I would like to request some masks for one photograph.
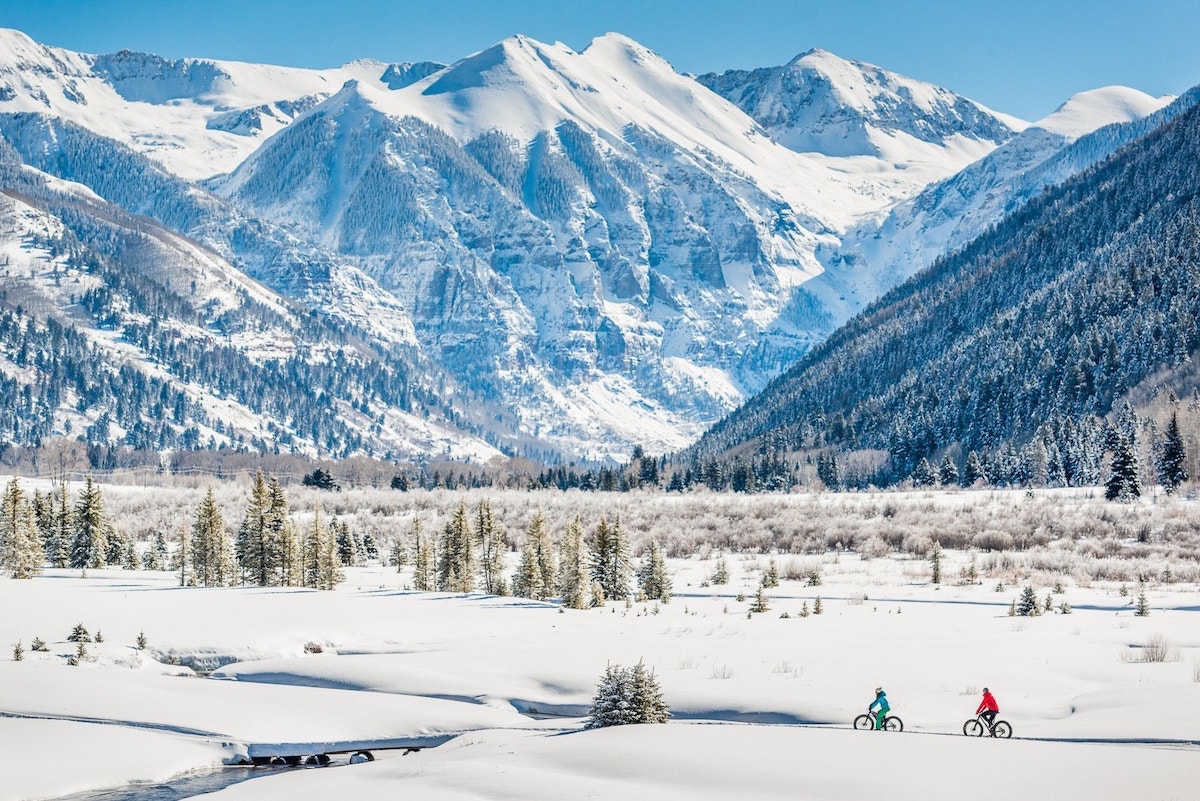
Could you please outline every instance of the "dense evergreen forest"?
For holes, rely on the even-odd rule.
[[[1186,399],[1196,388],[1189,362],[1200,341],[1200,112],[1193,109],[1073,180],[1049,190],[971,244],[884,296],[707,434],[677,462],[692,478],[730,485],[741,470],[745,481],[795,480],[790,466],[801,453],[834,485],[891,484],[912,478],[918,484],[952,475],[997,483],[1086,484],[1101,481],[1105,454],[1114,450],[1114,431],[1133,441],[1146,434],[1146,422],[1113,414],[1132,390],[1173,392]]]

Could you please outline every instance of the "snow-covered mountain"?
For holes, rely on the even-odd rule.
[[[992,110],[941,87],[902,76],[870,64],[841,57],[819,48],[801,54],[784,66],[703,74],[697,80],[738,105],[765,128],[772,138],[795,151],[835,157],[845,163],[864,156],[892,180],[885,184],[894,200],[931,181],[942,178],[980,158],[1027,126],[1026,122]]]
[[[15,31],[0,31],[0,133],[27,167],[85,186],[103,200],[213,251],[236,284],[247,276],[277,295],[406,354],[395,368],[427,370],[424,405],[510,453],[620,459],[637,443],[653,454],[682,447],[822,339],[846,313],[844,269],[832,291],[812,279],[853,263],[863,298],[890,283],[888,260],[861,247],[867,229],[934,181],[949,178],[1003,144],[1045,136],[1060,148],[1099,118],[1090,107],[1063,110],[1059,122],[1012,138],[1027,125],[939,88],[815,50],[784,67],[691,79],[636,42],[616,33],[599,37],[581,51],[516,36],[449,66],[358,61],[327,71],[129,53],[96,57],[44,46]],[[381,437],[378,417],[396,411],[379,395],[363,405],[376,420],[362,420],[356,447],[368,452],[403,451],[402,437]],[[1109,92],[1110,119],[1131,118],[1153,104]],[[314,450],[347,448],[297,433]],[[979,215],[1002,213],[1003,196]]]
[[[155,55],[127,51],[96,56],[43,45],[17,30],[0,29],[0,111],[48,114],[123,143],[151,157],[179,176],[194,181],[232,170],[272,134],[289,124],[297,115],[338,91],[347,80],[367,80],[395,86],[443,66],[427,63],[390,65],[364,58],[330,70],[313,70],[202,59],[169,60]]]
[[[984,158],[895,206],[881,221],[869,220],[847,232],[840,247],[820,253],[826,270],[806,287],[839,324],[894,286],[932,264],[938,256],[963,246],[1045,189],[1066,180],[1191,107],[1199,99],[1191,93],[1173,104],[1174,97],[1155,98],[1127,87],[1107,87],[1078,94]]]

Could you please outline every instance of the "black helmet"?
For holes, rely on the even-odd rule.
[[[989,692],[988,688],[984,686],[983,691],[985,693]]]

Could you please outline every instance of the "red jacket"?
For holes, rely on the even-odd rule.
[[[976,711],[977,715],[986,709],[989,710],[998,712],[999,708],[994,696],[989,692],[984,692],[982,700]]]

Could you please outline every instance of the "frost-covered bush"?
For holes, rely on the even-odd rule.
[[[666,723],[670,715],[669,709],[663,697],[661,687],[653,672],[640,663],[630,668],[624,668],[618,665],[609,665],[602,676],[590,709],[587,728],[599,728],[620,725]]]

